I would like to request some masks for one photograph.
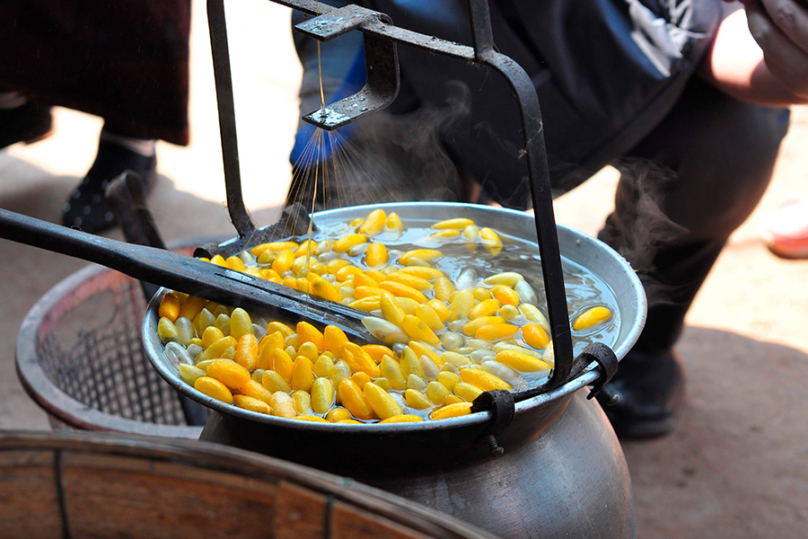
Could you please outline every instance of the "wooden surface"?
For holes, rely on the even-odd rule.
[[[104,433],[70,432],[1,432],[0,437],[0,534],[3,538],[114,537],[171,538],[175,537],[313,539],[366,539],[385,537],[398,539],[455,538],[483,538],[491,536],[440,513],[352,481],[293,464],[213,444]]]
[[[0,533],[3,537],[14,538],[35,537],[41,539],[62,537],[62,527],[56,485],[54,452],[49,450],[23,449],[0,451]]]

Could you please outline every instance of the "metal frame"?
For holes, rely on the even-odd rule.
[[[315,0],[269,0],[316,17],[298,25],[298,30],[318,40],[327,40],[351,30],[360,30],[364,35],[369,76],[367,84],[359,93],[305,116],[306,121],[324,129],[333,129],[380,110],[391,103],[398,91],[398,67],[395,44],[404,44],[495,70],[508,81],[518,103],[525,144],[525,155],[539,247],[556,361],[552,375],[545,389],[557,387],[568,380],[573,370],[573,349],[556,225],[553,210],[549,170],[538,96],[528,74],[512,58],[495,51],[488,0],[468,0],[472,26],[473,48],[394,26],[387,15],[353,5],[338,9]],[[208,0],[208,13],[213,54],[228,206],[233,223],[242,239],[253,232],[255,227],[246,212],[241,194],[236,137],[236,130],[224,8],[224,0]]]

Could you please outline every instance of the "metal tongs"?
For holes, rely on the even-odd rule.
[[[367,342],[376,342],[375,338],[366,330],[361,321],[367,313],[333,302],[318,298],[275,283],[187,256],[152,247],[127,243],[68,228],[0,208],[0,238],[14,241],[103,265],[145,282],[152,283],[231,306],[240,307],[257,313],[295,319],[307,319],[318,323],[337,326],[351,336]]]

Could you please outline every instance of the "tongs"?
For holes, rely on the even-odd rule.
[[[275,283],[187,256],[152,247],[131,244],[79,231],[0,208],[0,238],[6,239],[103,265],[137,279],[234,307],[240,307],[255,313],[291,320],[307,319],[319,325],[335,325],[353,337],[369,343],[378,342],[362,324],[362,318],[369,316],[365,312],[309,295]]]

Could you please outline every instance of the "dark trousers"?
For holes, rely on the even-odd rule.
[[[692,79],[673,110],[644,140],[614,164],[623,173],[616,192],[615,207],[598,236],[628,259],[643,281],[649,300],[649,317],[635,350],[655,353],[672,348],[682,331],[685,314],[732,232],[744,222],[759,202],[771,178],[780,145],[789,125],[789,110],[748,104],[726,96],[699,79]]]

